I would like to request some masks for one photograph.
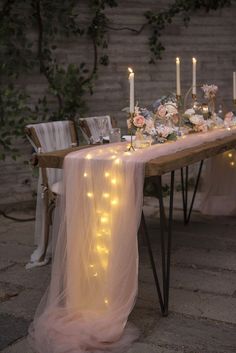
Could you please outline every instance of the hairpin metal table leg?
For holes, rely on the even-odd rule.
[[[156,267],[150,239],[145,220],[144,215],[142,212],[141,226],[147,242],[148,249],[151,265],[161,309],[161,311],[163,316],[167,316],[168,314],[169,295],[170,273],[171,247],[172,232],[173,214],[173,207],[174,185],[174,178],[175,174],[173,170],[171,173],[170,200],[169,203],[169,211],[168,224],[166,229],[165,220],[165,214],[164,209],[162,187],[162,183],[161,176],[157,176],[156,180],[157,192],[159,201],[160,211],[160,229],[161,251],[161,258],[162,288],[161,292],[160,284]]]
[[[184,172],[182,167],[181,169],[181,181],[182,191],[183,207],[184,219],[184,223],[187,224],[189,223],[193,207],[197,191],[201,174],[203,163],[204,162],[202,159],[199,165],[199,168],[196,181],[194,187],[193,195],[191,201],[190,206],[188,211],[188,165],[185,169],[185,181],[184,178]]]

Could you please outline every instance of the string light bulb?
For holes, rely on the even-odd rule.
[[[115,178],[114,177],[111,181],[112,184],[115,185],[117,184],[117,179]]]
[[[87,197],[92,198],[93,197],[93,193],[92,192],[88,192],[87,195]]]

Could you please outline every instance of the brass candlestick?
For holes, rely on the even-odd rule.
[[[135,149],[133,145],[133,129],[132,131],[133,119],[135,114],[133,113],[129,113],[129,117],[131,126],[130,131],[130,138],[131,136],[130,144],[128,150],[129,151],[135,151]]]

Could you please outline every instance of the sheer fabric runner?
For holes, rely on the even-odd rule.
[[[75,353],[111,351],[116,352],[126,352],[125,346],[137,337],[137,332],[126,324],[129,314],[133,307],[137,293],[138,267],[137,233],[139,225],[142,207],[142,190],[144,178],[144,167],[146,162],[155,158],[198,145],[205,141],[210,141],[223,138],[233,133],[227,130],[189,136],[176,142],[152,146],[148,149],[127,153],[125,143],[119,143],[71,153],[65,158],[63,192],[56,213],[54,234],[55,244],[54,259],[50,286],[41,303],[36,313],[34,321],[30,328],[30,338],[36,352],[43,353]]]
[[[206,171],[205,171],[203,187],[204,190],[200,208],[201,213],[208,215],[235,216],[236,214],[236,189],[235,185],[236,177],[236,155],[235,151],[229,151],[208,160],[206,164]],[[232,155],[231,159],[228,155]]]
[[[64,149],[70,147],[72,142],[71,137],[69,123],[68,121],[56,121],[58,122],[45,123],[30,125],[26,127],[34,127],[39,140],[42,147],[40,152],[48,152],[56,150]],[[44,207],[44,203],[42,197],[42,177],[40,172],[39,176],[37,192],[36,217],[35,230],[34,240],[37,247],[30,257],[31,262],[25,266],[29,268],[42,265],[48,262],[47,257],[51,257],[50,251],[50,247],[45,261],[41,262],[39,260],[43,254],[45,249],[44,236],[45,214]],[[48,181],[50,188],[56,182],[60,181],[62,178],[62,170],[58,169],[47,169]],[[37,147],[31,142],[37,152]]]

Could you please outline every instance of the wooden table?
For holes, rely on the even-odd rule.
[[[231,149],[236,148],[236,127],[232,132],[231,136],[213,141],[202,143],[198,146],[187,148],[181,151],[175,152],[165,156],[150,160],[145,166],[145,177],[151,177],[155,181],[157,189],[157,198],[159,199],[160,215],[160,237],[161,241],[162,279],[162,289],[161,287],[156,268],[154,255],[143,213],[140,227],[146,238],[149,254],[160,305],[163,316],[168,315],[169,294],[170,272],[171,247],[172,233],[173,209],[174,181],[175,171],[181,169],[182,194],[183,200],[184,220],[186,224],[189,222],[201,172],[203,161],[208,158],[224,152]],[[93,146],[81,146],[53,152],[37,154],[39,166],[43,168],[63,168],[64,157],[69,153],[81,149],[88,148],[93,148]],[[162,189],[162,175],[171,171],[170,194],[168,222],[166,225],[165,209],[164,211]],[[200,165],[197,178],[189,209],[188,206],[188,166],[200,161]],[[185,180],[184,177],[184,167],[185,169]]]
[[[219,140],[211,142],[204,143],[199,146],[186,149],[172,154],[167,156],[159,157],[150,161],[146,165],[145,170],[145,174],[147,177],[152,176],[162,175],[173,170],[176,170],[181,168],[224,152],[231,149],[236,148],[236,129],[235,132],[232,136],[227,137],[223,140]],[[89,145],[85,146],[81,146],[46,153],[42,153],[37,155],[39,166],[45,168],[63,168],[63,164],[64,158],[68,153],[78,150],[86,148],[93,148],[93,145]]]

